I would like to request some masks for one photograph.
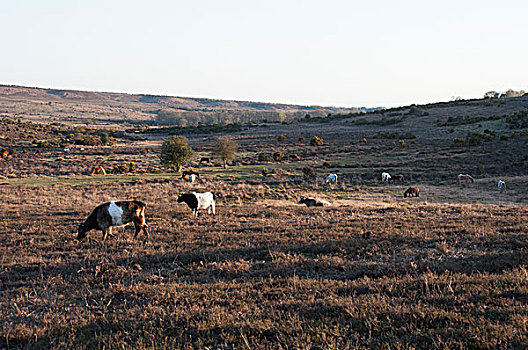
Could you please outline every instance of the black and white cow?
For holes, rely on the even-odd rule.
[[[211,192],[200,193],[192,192],[190,193],[181,194],[177,200],[178,203],[185,202],[192,210],[193,215],[198,216],[198,211],[201,209],[207,209],[209,215],[212,209],[213,215],[215,215],[215,195]]]
[[[301,197],[298,203],[300,204],[304,204],[308,207],[317,206],[330,206],[331,204],[330,202],[318,198],[314,198],[301,196]]]

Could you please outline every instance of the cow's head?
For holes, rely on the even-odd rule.
[[[78,233],[76,238],[79,240],[80,240],[84,239],[87,235],[88,230],[85,223],[81,223],[80,225],[79,223]]]

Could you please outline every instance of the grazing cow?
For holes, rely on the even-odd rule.
[[[288,158],[291,160],[301,160],[301,157],[298,155],[294,153],[290,154],[289,154]]]
[[[388,172],[384,172],[381,174],[382,182],[385,183],[389,183],[391,178],[391,176]]]
[[[298,203],[300,204],[304,204],[308,207],[317,206],[323,207],[321,206],[331,206],[330,202],[320,199],[301,196],[301,197]]]
[[[147,239],[149,238],[149,234],[148,227],[145,221],[145,213],[146,205],[139,201],[134,200],[130,201],[108,202],[98,206],[93,210],[84,223],[80,225],[78,232],[77,239],[81,240],[86,237],[88,231],[95,229],[102,230],[102,239],[105,240],[110,233],[113,226],[121,226],[131,222],[133,222],[136,230],[134,237],[136,238],[141,230],[143,229]]]
[[[393,175],[389,178],[388,182],[390,183],[394,183],[398,182],[403,184],[404,182],[404,175]]]
[[[200,162],[198,163],[207,162],[205,163],[210,163],[211,160],[210,157],[201,157]]]
[[[409,187],[404,193],[404,197],[419,197],[419,188],[417,187]]]
[[[91,175],[92,177],[95,174],[100,174],[105,175],[107,174],[105,170],[102,166],[95,166],[92,168]]]
[[[186,170],[182,172],[182,179],[186,180],[187,175],[188,176],[195,175],[196,177],[200,177],[199,172],[192,170]]]
[[[329,174],[325,181],[326,184],[333,182],[333,183],[337,183],[337,178],[338,178],[337,174]]]
[[[474,179],[471,175],[467,174],[460,174],[457,176],[458,182],[458,183],[467,182],[469,182],[474,183]]]
[[[212,214],[215,215],[215,196],[212,192],[208,192],[202,193],[191,192],[191,193],[182,194],[178,197],[177,201],[178,203],[185,202],[192,210],[193,215],[198,216],[198,210],[203,209],[207,209],[210,215],[212,208]]]
[[[497,187],[498,185],[498,189],[501,193],[506,189],[506,185],[505,181],[501,180],[498,180]]]

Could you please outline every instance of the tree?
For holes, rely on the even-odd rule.
[[[223,167],[226,168],[227,166],[227,160],[232,159],[235,157],[238,145],[235,141],[228,137],[218,137],[213,148],[212,156],[221,159],[223,162]]]
[[[185,164],[193,157],[194,153],[192,149],[188,144],[188,139],[184,136],[171,136],[161,145],[161,151],[159,157],[162,165],[169,169],[174,169],[178,172],[180,172],[183,165]]]

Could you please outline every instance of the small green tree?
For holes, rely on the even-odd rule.
[[[232,159],[235,157],[238,145],[235,141],[228,137],[218,137],[213,148],[212,156],[221,159],[223,162],[223,167],[226,168],[227,166],[227,160]]]
[[[161,145],[161,151],[159,157],[162,164],[166,168],[180,172],[183,165],[185,164],[193,157],[194,153],[192,149],[188,144],[188,139],[184,136],[171,136]]]

